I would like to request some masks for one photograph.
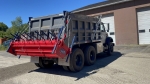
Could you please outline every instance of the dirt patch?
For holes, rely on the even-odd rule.
[[[150,53],[150,45],[148,46],[141,51],[143,53]]]
[[[137,45],[133,46],[115,46],[114,50],[115,48],[115,51],[118,51],[124,53],[130,53],[135,52],[146,53],[150,53],[150,45]]]
[[[141,58],[150,59],[150,53],[146,53],[136,52],[132,52],[134,53],[130,53],[123,55],[123,57],[136,58]]]

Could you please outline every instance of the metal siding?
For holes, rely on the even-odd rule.
[[[114,25],[115,23],[114,23],[114,15],[113,14],[102,15],[102,21],[103,23],[109,23],[109,28],[111,29],[109,30],[108,35],[113,38],[114,42],[116,44],[116,38],[115,38],[115,25]],[[107,27],[107,26],[106,26]],[[107,28],[106,28],[107,29]]]
[[[139,36],[139,44],[150,44],[150,30],[149,32],[150,28],[150,7],[145,7],[147,8],[142,8],[137,10],[138,22],[138,29],[139,31],[138,30]],[[145,33],[144,31],[145,29]],[[142,31],[144,32],[141,32]]]

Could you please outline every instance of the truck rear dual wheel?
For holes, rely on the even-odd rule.
[[[39,67],[40,67],[39,63],[35,63],[36,66]]]
[[[64,70],[69,71],[70,71],[69,67],[67,66],[62,66]]]
[[[85,48],[84,52],[85,64],[88,65],[89,65],[89,66],[94,64],[96,60],[96,51],[94,47],[93,46],[89,46]]]
[[[35,63],[36,66],[42,68],[49,68],[53,66],[54,65],[54,61],[52,60],[44,60],[41,58],[39,58],[39,63]]]
[[[84,65],[84,55],[82,50],[78,48],[74,49],[70,57],[70,63],[69,70],[73,72],[79,72],[81,69],[82,71],[82,69]]]

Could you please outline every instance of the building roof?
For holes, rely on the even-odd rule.
[[[97,3],[85,6],[72,11],[74,13],[80,12],[84,11],[98,8],[112,5],[126,2],[131,1],[133,0],[108,0],[106,1]]]

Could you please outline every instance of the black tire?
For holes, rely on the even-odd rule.
[[[75,72],[79,72],[81,69],[82,71],[82,69],[84,65],[84,55],[81,49],[77,48],[75,49],[74,49],[70,57],[70,66],[69,67],[70,71]]]
[[[112,44],[111,42],[108,44],[107,55],[111,56],[109,55],[113,55],[112,54],[114,50],[113,42]]]
[[[64,70],[69,71],[70,71],[69,67],[67,66],[62,66]]]
[[[35,63],[36,66],[39,67],[40,67],[39,63]]]
[[[42,68],[49,68],[53,66],[54,65],[54,61],[52,60],[44,60],[41,58],[39,58],[39,63],[35,63],[36,66]]]
[[[84,52],[85,64],[88,65],[89,65],[89,66],[94,64],[96,60],[96,51],[94,47],[93,46],[89,46],[85,48]]]

